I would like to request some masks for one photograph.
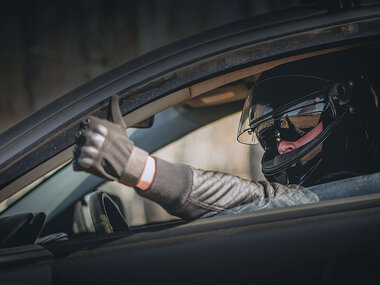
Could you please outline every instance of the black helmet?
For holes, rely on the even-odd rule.
[[[297,184],[306,186],[352,176],[378,171],[379,159],[379,121],[377,96],[361,73],[357,74],[358,66],[345,70],[346,64],[338,65],[347,59],[347,51],[345,55],[339,54],[330,54],[282,66],[264,74],[263,78],[251,89],[244,105],[238,130],[238,141],[247,144],[260,143],[265,152],[262,159],[262,171],[267,180],[284,184]],[[314,68],[310,73],[310,66],[316,67],[316,63],[324,68]],[[337,67],[339,71],[334,75],[330,72]]]

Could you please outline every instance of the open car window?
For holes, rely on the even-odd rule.
[[[241,112],[235,112],[222,118],[197,129],[178,139],[155,151],[154,140],[162,129],[154,129],[161,124],[165,128],[170,128],[172,133],[179,132],[187,127],[181,122],[171,126],[168,120],[160,121],[161,116],[179,114],[175,108],[169,108],[156,115],[157,119],[152,128],[144,129],[128,129],[128,134],[138,146],[143,141],[147,150],[153,150],[152,154],[170,162],[187,164],[195,168],[223,172],[254,181],[264,180],[260,163],[263,149],[258,145],[251,146],[240,144],[236,141],[236,132]],[[68,205],[67,203],[77,201],[74,211],[74,224],[72,224],[74,234],[94,231],[89,215],[88,204],[89,193],[95,190],[103,191],[110,194],[118,205],[128,223],[132,227],[178,219],[170,215],[158,205],[136,194],[134,190],[117,182],[107,182],[94,176],[83,173],[74,172],[71,165],[67,165],[61,172],[55,172],[41,183],[34,187],[36,191],[24,199],[20,199],[20,203],[16,203],[15,207],[11,207],[9,213],[16,214],[22,211],[45,211],[48,215],[47,221],[54,219],[54,215]],[[275,199],[267,199],[227,211],[219,215],[234,214],[314,203],[325,200],[350,197],[354,193],[348,192],[344,195],[334,197],[325,195],[323,199],[307,190]],[[206,112],[199,113],[197,108],[189,108],[189,114],[194,112],[197,117],[205,116],[215,109],[199,108]],[[46,208],[36,208],[40,205],[32,201],[34,197],[45,197],[37,201],[42,204],[46,198]],[[335,188],[327,191],[341,193],[337,183]],[[354,195],[365,195],[365,192],[361,193],[358,192]],[[176,116],[172,121],[179,122]],[[54,190],[60,192],[54,194]]]

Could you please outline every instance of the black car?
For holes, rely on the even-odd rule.
[[[239,113],[249,90],[261,72],[291,62],[324,54],[335,54],[360,49],[364,52],[378,48],[380,37],[380,5],[364,4],[359,7],[354,5],[347,9],[297,8],[259,16],[208,31],[154,51],[104,74],[58,99],[1,134],[0,141],[0,278],[0,284],[72,284],[181,283],[212,283],[273,282],[305,280],[313,282],[379,280],[380,248],[380,175],[376,174],[348,179],[310,188],[321,199],[304,204],[301,200],[290,207],[279,207],[270,199],[237,208],[213,217],[191,221],[185,221],[166,214],[158,206],[135,197],[124,197],[125,189],[111,190],[120,187],[89,174],[74,172],[71,163],[75,136],[80,122],[90,115],[108,119],[117,102],[128,127],[129,138],[139,147],[168,159],[177,159],[164,152],[168,145],[181,150],[190,145],[180,141],[201,131],[202,141],[220,149],[216,153],[231,152],[233,156],[239,157],[225,141],[214,137],[212,127],[221,122],[226,137],[236,137],[228,131],[236,132]],[[220,155],[211,163],[212,155],[201,157],[199,167],[208,167],[253,179],[262,179],[259,173],[259,149],[244,148],[242,157],[249,157],[238,170],[220,162]],[[100,194],[100,209],[107,214],[113,234],[96,234],[87,207],[94,207],[87,198],[93,193],[108,193],[112,200]],[[197,152],[193,151],[190,158],[180,158],[179,162],[196,163]],[[119,227],[122,214],[129,227]],[[137,218],[136,211],[144,212],[143,218]],[[195,149],[204,147],[200,143]]]

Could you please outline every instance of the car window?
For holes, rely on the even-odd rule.
[[[260,169],[259,163],[261,158],[262,152],[259,146],[253,146],[243,145],[237,142],[236,137],[237,126],[240,118],[240,112],[219,120],[203,127],[164,147],[152,154],[153,155],[171,162],[180,163],[184,163],[196,168],[219,171],[239,176],[248,179],[263,179]],[[116,182],[106,182],[97,189],[109,193],[114,198],[124,214],[127,221],[130,226],[135,226],[155,222],[161,222],[169,220],[176,219],[176,217],[170,215],[157,204],[139,196],[134,190],[129,187]]]

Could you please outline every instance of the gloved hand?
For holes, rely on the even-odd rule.
[[[142,174],[148,157],[148,153],[141,149],[135,146],[133,142],[128,139],[124,128],[117,124],[91,116],[91,117],[81,123],[80,130],[76,137],[76,141],[77,145],[74,150],[74,154],[73,167],[75,171],[84,171],[109,180],[117,180],[126,185],[133,187],[137,185]]]

